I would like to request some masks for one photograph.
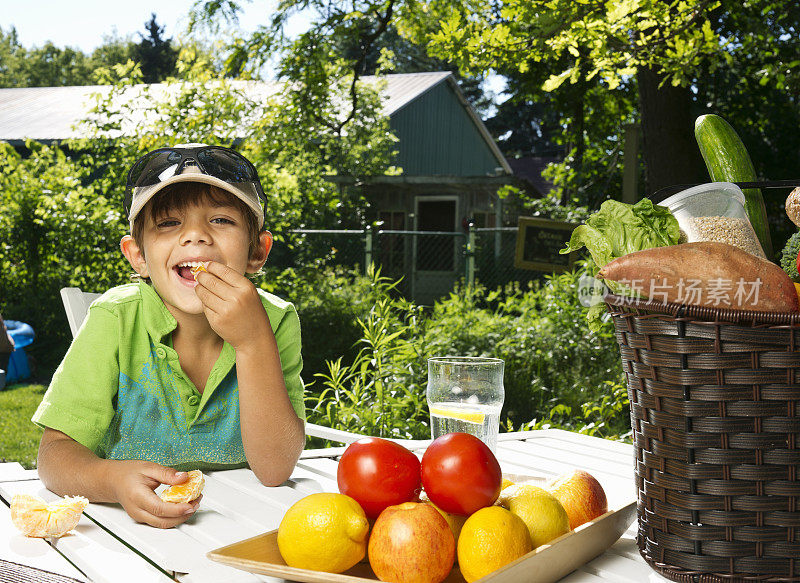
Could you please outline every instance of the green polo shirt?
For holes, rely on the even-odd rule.
[[[144,459],[180,469],[215,469],[246,465],[240,429],[239,403],[234,350],[226,341],[201,394],[183,371],[170,339],[178,324],[155,290],[143,282],[112,288],[92,304],[87,317],[54,375],[49,387],[32,419],[37,425],[62,431],[100,456],[109,459]],[[258,290],[276,339],[288,395],[298,417],[305,419],[299,318],[293,304]]]

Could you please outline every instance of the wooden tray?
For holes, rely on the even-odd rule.
[[[631,502],[620,508],[613,510],[538,548],[475,582],[479,583],[546,583],[555,582],[603,552],[620,538],[636,517],[636,502]],[[272,576],[305,583],[355,583],[372,582],[378,580],[369,565],[365,560],[340,575],[291,567],[287,565],[280,554],[277,543],[277,529],[269,532],[211,551],[207,555],[210,559],[245,571]],[[456,565],[444,583],[464,583],[464,579]]]

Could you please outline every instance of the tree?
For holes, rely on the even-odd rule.
[[[798,6],[764,0],[744,2],[638,0],[630,1],[549,0],[538,2],[523,0],[435,0],[427,2],[408,2],[404,14],[407,30],[429,39],[433,55],[446,54],[468,71],[499,70],[535,79],[543,67],[550,72],[540,89],[550,93],[564,86],[602,87],[608,93],[631,87],[639,97],[635,109],[643,130],[645,163],[649,192],[677,182],[691,182],[705,177],[691,132],[699,84],[732,62],[750,60],[752,76],[742,80],[743,85],[793,83],[794,41],[798,23]],[[577,144],[581,142],[579,118],[574,114],[565,129]]]
[[[150,20],[144,24],[148,35],[140,34],[141,40],[136,47],[134,54],[136,62],[140,62],[144,83],[155,83],[175,74],[179,50],[172,46],[172,39],[163,39],[164,27],[157,24],[155,12],[153,13]]]
[[[327,70],[311,71],[299,82],[287,83],[269,100],[248,96],[246,88],[215,76],[214,72],[202,67],[193,68],[178,60],[177,67],[185,72],[185,80],[169,79],[170,91],[157,95],[149,85],[141,86],[141,67],[131,62],[106,70],[104,82],[116,86],[109,94],[100,97],[90,119],[85,122],[93,135],[91,139],[72,142],[71,147],[104,165],[101,175],[95,177],[103,191],[120,193],[124,181],[123,170],[145,151],[170,143],[200,142],[235,147],[245,153],[257,167],[268,198],[267,214],[270,230],[276,233],[299,227],[363,227],[366,202],[357,191],[343,190],[328,178],[335,174],[357,178],[389,172],[394,139],[382,114],[377,89],[359,84],[356,108],[350,115],[341,112],[339,105],[348,101],[352,79],[325,77],[325,83],[316,82],[315,74],[324,75]],[[297,64],[287,63],[290,71]]]
[[[146,24],[146,34],[140,34],[140,42],[136,43],[131,38],[112,35],[104,37],[103,43],[88,55],[77,49],[57,47],[48,41],[43,47],[27,49],[19,43],[16,30],[13,26],[7,33],[0,27],[0,87],[29,87],[90,85],[102,82],[106,70],[131,61],[141,63],[144,82],[159,82],[171,77],[184,77],[188,68],[196,70],[202,69],[221,74],[224,65],[215,55],[215,49],[209,44],[191,39],[177,47],[173,46],[172,39],[163,39],[164,28],[158,25],[154,13]],[[178,68],[179,54],[182,68]]]
[[[399,34],[395,25],[390,23],[382,33],[376,37],[374,43],[367,49],[361,65],[360,75],[370,75],[392,73],[396,74],[438,71],[449,71],[455,76],[461,90],[471,105],[481,113],[487,112],[492,106],[491,96],[487,95],[482,86],[485,80],[482,75],[472,76],[465,76],[453,62],[428,55],[425,47]],[[350,34],[346,36],[332,36],[333,51],[347,61],[356,62],[364,49],[359,35]],[[360,30],[368,29],[371,25],[368,21]]]
[[[16,30],[13,26],[7,34],[0,27],[0,87],[31,87],[54,86],[82,84],[91,75],[91,66],[83,52],[70,48],[61,49],[48,42],[41,48],[26,49],[19,43]]]
[[[115,33],[103,36],[103,43],[92,51],[89,60],[92,71],[96,73],[97,69],[112,67],[118,64],[123,64],[130,60],[136,60],[136,44],[132,39],[130,35],[123,37]],[[91,82],[96,83],[98,79],[97,75],[93,73]]]

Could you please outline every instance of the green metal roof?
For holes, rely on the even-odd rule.
[[[403,168],[404,175],[491,176],[510,173],[510,168],[480,119],[464,98],[451,75],[391,114],[390,123],[401,144],[396,161],[397,165]]]

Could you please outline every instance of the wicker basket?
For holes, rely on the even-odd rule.
[[[679,305],[606,295],[604,299],[613,317],[630,399],[638,499],[639,549],[646,561],[661,574],[674,581],[767,581],[800,582],[800,392],[800,314],[746,312]]]

